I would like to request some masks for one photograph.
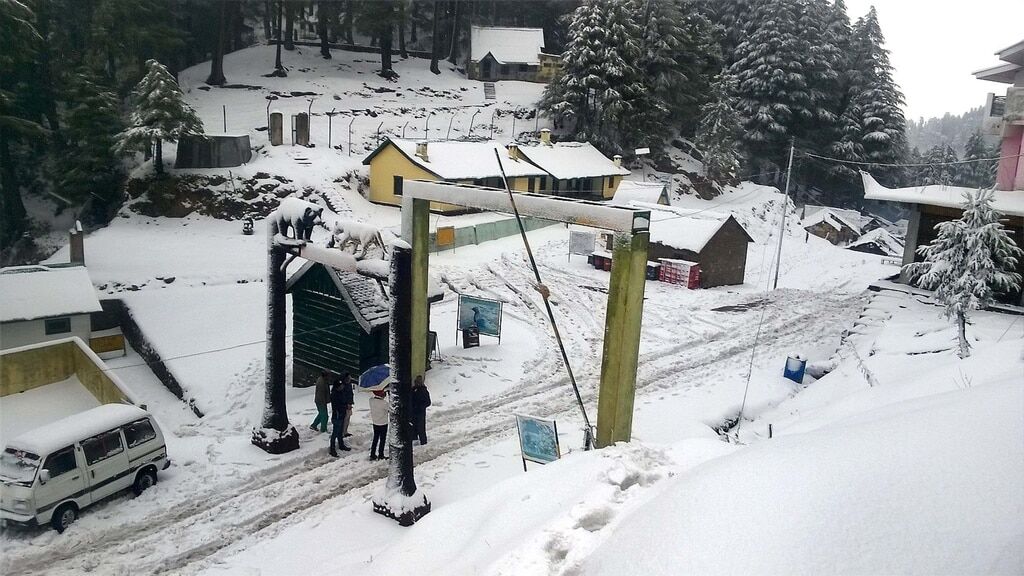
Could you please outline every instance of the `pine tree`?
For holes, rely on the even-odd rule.
[[[147,74],[137,85],[133,94],[133,107],[128,128],[118,135],[115,151],[123,154],[147,149],[155,143],[155,169],[158,174],[163,174],[162,141],[176,142],[183,134],[204,134],[202,123],[195,112],[185,101],[177,82],[164,66],[155,60],[147,60]]]
[[[917,252],[924,257],[924,261],[906,265],[905,270],[909,277],[923,288],[935,290],[935,298],[944,305],[946,318],[955,318],[958,329],[959,357],[964,358],[970,355],[970,346],[966,336],[966,326],[970,311],[992,305],[997,293],[1015,291],[1021,286],[1021,275],[1013,271],[1019,259],[1024,255],[1000,222],[1001,215],[992,208],[993,191],[979,190],[974,193],[966,193],[962,218],[937,224],[938,237],[928,245],[919,247]]]
[[[966,141],[963,160],[974,160],[974,162],[966,162],[957,167],[957,180],[960,185],[977,188],[991,188],[994,184],[998,160],[980,160],[998,157],[998,152],[986,144],[980,131],[975,131]]]
[[[924,153],[923,162],[928,165],[919,168],[918,178],[922,185],[930,185],[934,184],[945,185],[952,185],[957,183],[958,167],[958,159],[955,151],[949,144],[935,146]]]
[[[852,49],[854,56],[852,64],[853,72],[851,105],[857,108],[860,121],[862,155],[864,161],[882,163],[899,163],[906,155],[906,122],[902,109],[904,98],[892,76],[893,68],[890,63],[875,9],[871,8],[867,15],[859,20],[854,27]],[[894,171],[882,169],[883,174]]]
[[[694,145],[702,152],[706,178],[721,184],[728,183],[735,180],[739,164],[736,140],[740,130],[740,120],[735,108],[731,94],[735,80],[723,72],[711,86],[711,101],[701,107],[701,118]]]
[[[758,5],[751,21],[757,25],[752,34],[736,48],[735,61],[729,71],[736,79],[737,106],[743,121],[743,143],[751,160],[765,168],[773,167],[779,170],[783,167],[790,137],[801,137],[801,128],[815,117],[815,105],[807,76],[808,68],[805,64],[811,48],[798,26],[802,7],[800,0],[779,0]]]
[[[57,183],[60,196],[78,202],[89,202],[93,208],[93,216],[102,221],[108,207],[117,200],[122,177],[118,160],[113,150],[121,125],[121,120],[118,101],[115,95],[101,85],[99,80],[83,68],[71,78],[67,95],[69,104],[64,111],[64,141],[62,159],[57,168],[60,174]]]

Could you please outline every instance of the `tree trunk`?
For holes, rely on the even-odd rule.
[[[407,59],[408,55],[406,47],[406,13],[404,0],[399,0],[398,16],[399,49],[400,57],[403,59]]]
[[[431,56],[430,71],[435,74],[440,74],[439,67],[439,50],[440,46],[439,37],[439,9],[438,0],[433,0],[432,28],[431,45]]]
[[[281,58],[282,54],[282,24],[283,0],[278,0],[277,19],[277,24],[276,28],[277,36],[275,70],[275,75],[283,76],[285,73]]]
[[[263,24],[266,41],[269,43],[273,37],[272,24],[271,25],[273,9],[272,0],[266,0],[263,15]]]
[[[458,50],[458,39],[460,12],[460,6],[461,2],[454,0],[452,3],[453,9],[451,33],[448,60],[452,64],[457,66]]]
[[[228,37],[230,41],[226,50],[227,53],[233,52],[244,47],[244,41],[242,33],[243,13],[241,2],[238,1],[229,3],[228,26]]]
[[[392,65],[392,36],[393,34],[391,25],[388,25],[382,30],[379,41],[380,42],[381,66],[381,76],[387,78],[394,76]]]
[[[220,2],[219,15],[218,32],[215,51],[211,60],[211,66],[210,73],[205,82],[209,85],[214,85],[219,86],[223,85],[226,81],[223,70],[223,62],[227,29],[227,0]]]
[[[318,34],[320,38],[320,50],[321,56],[325,59],[331,59],[330,46],[329,47],[328,31],[329,17],[333,8],[332,2],[321,0],[318,4],[317,27]]]
[[[347,44],[354,44],[353,25],[354,20],[353,15],[353,4],[352,0],[347,0],[345,4],[345,15],[342,26],[344,34],[344,39]]]
[[[289,2],[285,11],[284,49],[291,51],[294,50],[294,23],[295,17],[294,10],[294,6]]]
[[[410,0],[410,10],[411,14],[410,19],[410,34],[409,41],[414,44],[418,41],[417,30],[417,25],[419,14],[419,9],[420,5],[414,0]]]
[[[21,235],[26,228],[27,214],[20,192],[20,186],[17,180],[17,174],[11,158],[9,138],[4,130],[0,127],[0,247],[6,247],[12,245]]]
[[[966,336],[966,313],[962,311],[957,313],[958,336],[959,350],[959,357],[962,359],[970,356],[970,346]]]
[[[155,149],[154,163],[156,174],[160,175],[164,174],[164,170],[162,154],[162,139],[157,139]]]

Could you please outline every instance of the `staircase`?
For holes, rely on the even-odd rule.
[[[495,84],[492,82],[484,82],[484,90],[485,100],[496,100],[495,88]]]

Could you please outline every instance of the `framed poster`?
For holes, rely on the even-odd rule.
[[[526,467],[525,462],[530,461],[542,464],[553,462],[560,458],[560,449],[557,431],[557,423],[553,420],[547,420],[530,416],[516,414],[516,418],[522,456],[524,463],[524,471]]]
[[[444,227],[437,227],[435,234],[435,243],[438,250],[449,247],[454,247],[455,241],[455,228],[452,226],[448,226]]]
[[[459,295],[458,326],[459,331],[474,327],[478,330],[479,334],[492,336],[500,338],[502,313],[502,302],[461,294]]]

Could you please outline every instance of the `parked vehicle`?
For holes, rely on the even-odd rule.
[[[32,526],[49,523],[60,533],[78,518],[81,509],[131,487],[137,495],[157,483],[157,471],[170,466],[163,434],[151,414],[136,406],[125,404],[106,404],[54,422],[21,435],[11,440],[0,455],[0,520],[5,524]]]

